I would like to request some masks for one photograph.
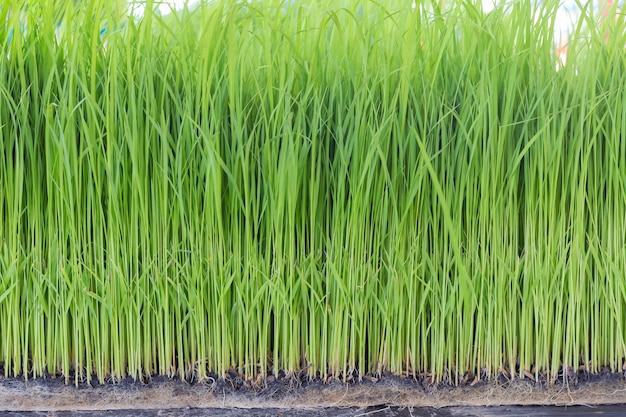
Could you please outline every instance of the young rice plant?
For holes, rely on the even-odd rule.
[[[388,373],[454,383],[469,375],[556,379],[575,372],[621,371],[626,353],[626,71],[624,16],[615,12],[598,26],[594,10],[581,4],[581,18],[569,41],[567,63],[558,70],[553,37],[557,3],[516,0],[486,13],[469,1],[438,3],[359,0],[320,0],[303,2],[219,0],[161,16],[149,0],[143,17],[129,17],[124,6],[106,0],[0,0],[0,364],[5,376],[35,377],[61,375],[74,383],[166,375],[198,380],[233,373],[260,381],[269,374],[343,379]]]

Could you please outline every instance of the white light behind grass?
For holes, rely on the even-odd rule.
[[[470,377],[535,377],[554,381],[563,370],[620,371],[626,352],[626,144],[626,112],[621,91],[626,83],[623,20],[610,20],[598,31],[576,30],[567,64],[556,73],[553,49],[554,3],[536,11],[523,1],[485,13],[468,2],[454,3],[443,12],[428,4],[403,9],[368,1],[323,1],[307,4],[215,2],[163,16],[150,7],[140,20],[129,20],[107,1],[64,2],[66,27],[59,32],[54,1],[3,1],[0,31],[0,112],[0,360],[6,375],[63,375],[68,382],[146,377],[157,374],[202,379],[232,371],[254,381],[271,373],[349,380],[368,374],[400,374],[456,383]],[[101,33],[104,25],[124,25],[124,30]],[[9,15],[7,5],[25,15]]]
[[[193,8],[199,4],[200,0],[155,0],[154,4],[156,12],[162,15],[166,15],[173,11],[180,10],[184,8],[184,7]],[[144,15],[147,1],[145,0],[128,1],[130,15],[140,18]],[[204,0],[205,3],[209,3],[213,0]]]

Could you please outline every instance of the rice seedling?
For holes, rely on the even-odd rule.
[[[388,373],[451,383],[498,376],[554,380],[574,372],[620,371],[626,354],[626,111],[623,106],[626,62],[623,16],[602,20],[581,4],[581,18],[569,41],[567,62],[558,67],[553,42],[556,2],[535,6],[525,0],[506,3],[487,13],[470,2],[417,3],[356,0],[300,2],[220,0],[162,15],[150,0],[142,17],[127,16],[125,9],[107,1],[3,0],[0,7],[0,291],[0,360],[5,376],[41,377],[62,375],[66,382],[117,381],[127,376],[144,379],[157,374],[196,380],[232,375],[259,382],[269,375],[350,380]]]

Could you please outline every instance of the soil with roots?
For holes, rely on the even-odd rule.
[[[307,410],[307,414],[322,408],[357,408],[363,410],[389,406],[409,409],[414,408],[470,407],[477,406],[583,405],[590,406],[617,404],[626,404],[626,381],[622,373],[606,373],[601,375],[586,375],[582,378],[559,380],[554,384],[524,379],[482,381],[475,378],[461,381],[460,385],[428,383],[428,379],[385,376],[379,379],[369,378],[351,382],[327,381],[291,378],[269,378],[261,384],[247,385],[236,377],[210,378],[205,381],[190,384],[177,379],[154,377],[147,383],[126,379],[114,384],[66,385],[63,378],[40,378],[29,380],[14,378],[0,378],[0,411],[58,412],[84,410],[156,410],[220,408],[219,409],[248,409]]]

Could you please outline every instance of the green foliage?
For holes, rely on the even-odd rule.
[[[501,372],[524,378],[525,370],[553,381],[564,368],[599,372],[601,365],[620,370],[626,351],[626,115],[622,93],[626,81],[623,21],[605,22],[601,31],[578,29],[572,38],[567,64],[558,71],[553,46],[554,4],[535,9],[522,0],[485,14],[469,2],[448,3],[445,9],[419,2],[415,9],[392,2],[357,1],[261,2],[216,1],[161,17],[151,0],[142,19],[128,19],[106,1],[75,2],[3,0],[0,13],[0,93],[0,359],[6,375],[40,376],[60,373],[73,382],[167,375],[201,379],[233,369],[249,377],[281,371],[347,379],[354,374],[431,374],[434,381],[457,382],[465,373],[490,377]],[[586,10],[581,22],[595,19]]]

